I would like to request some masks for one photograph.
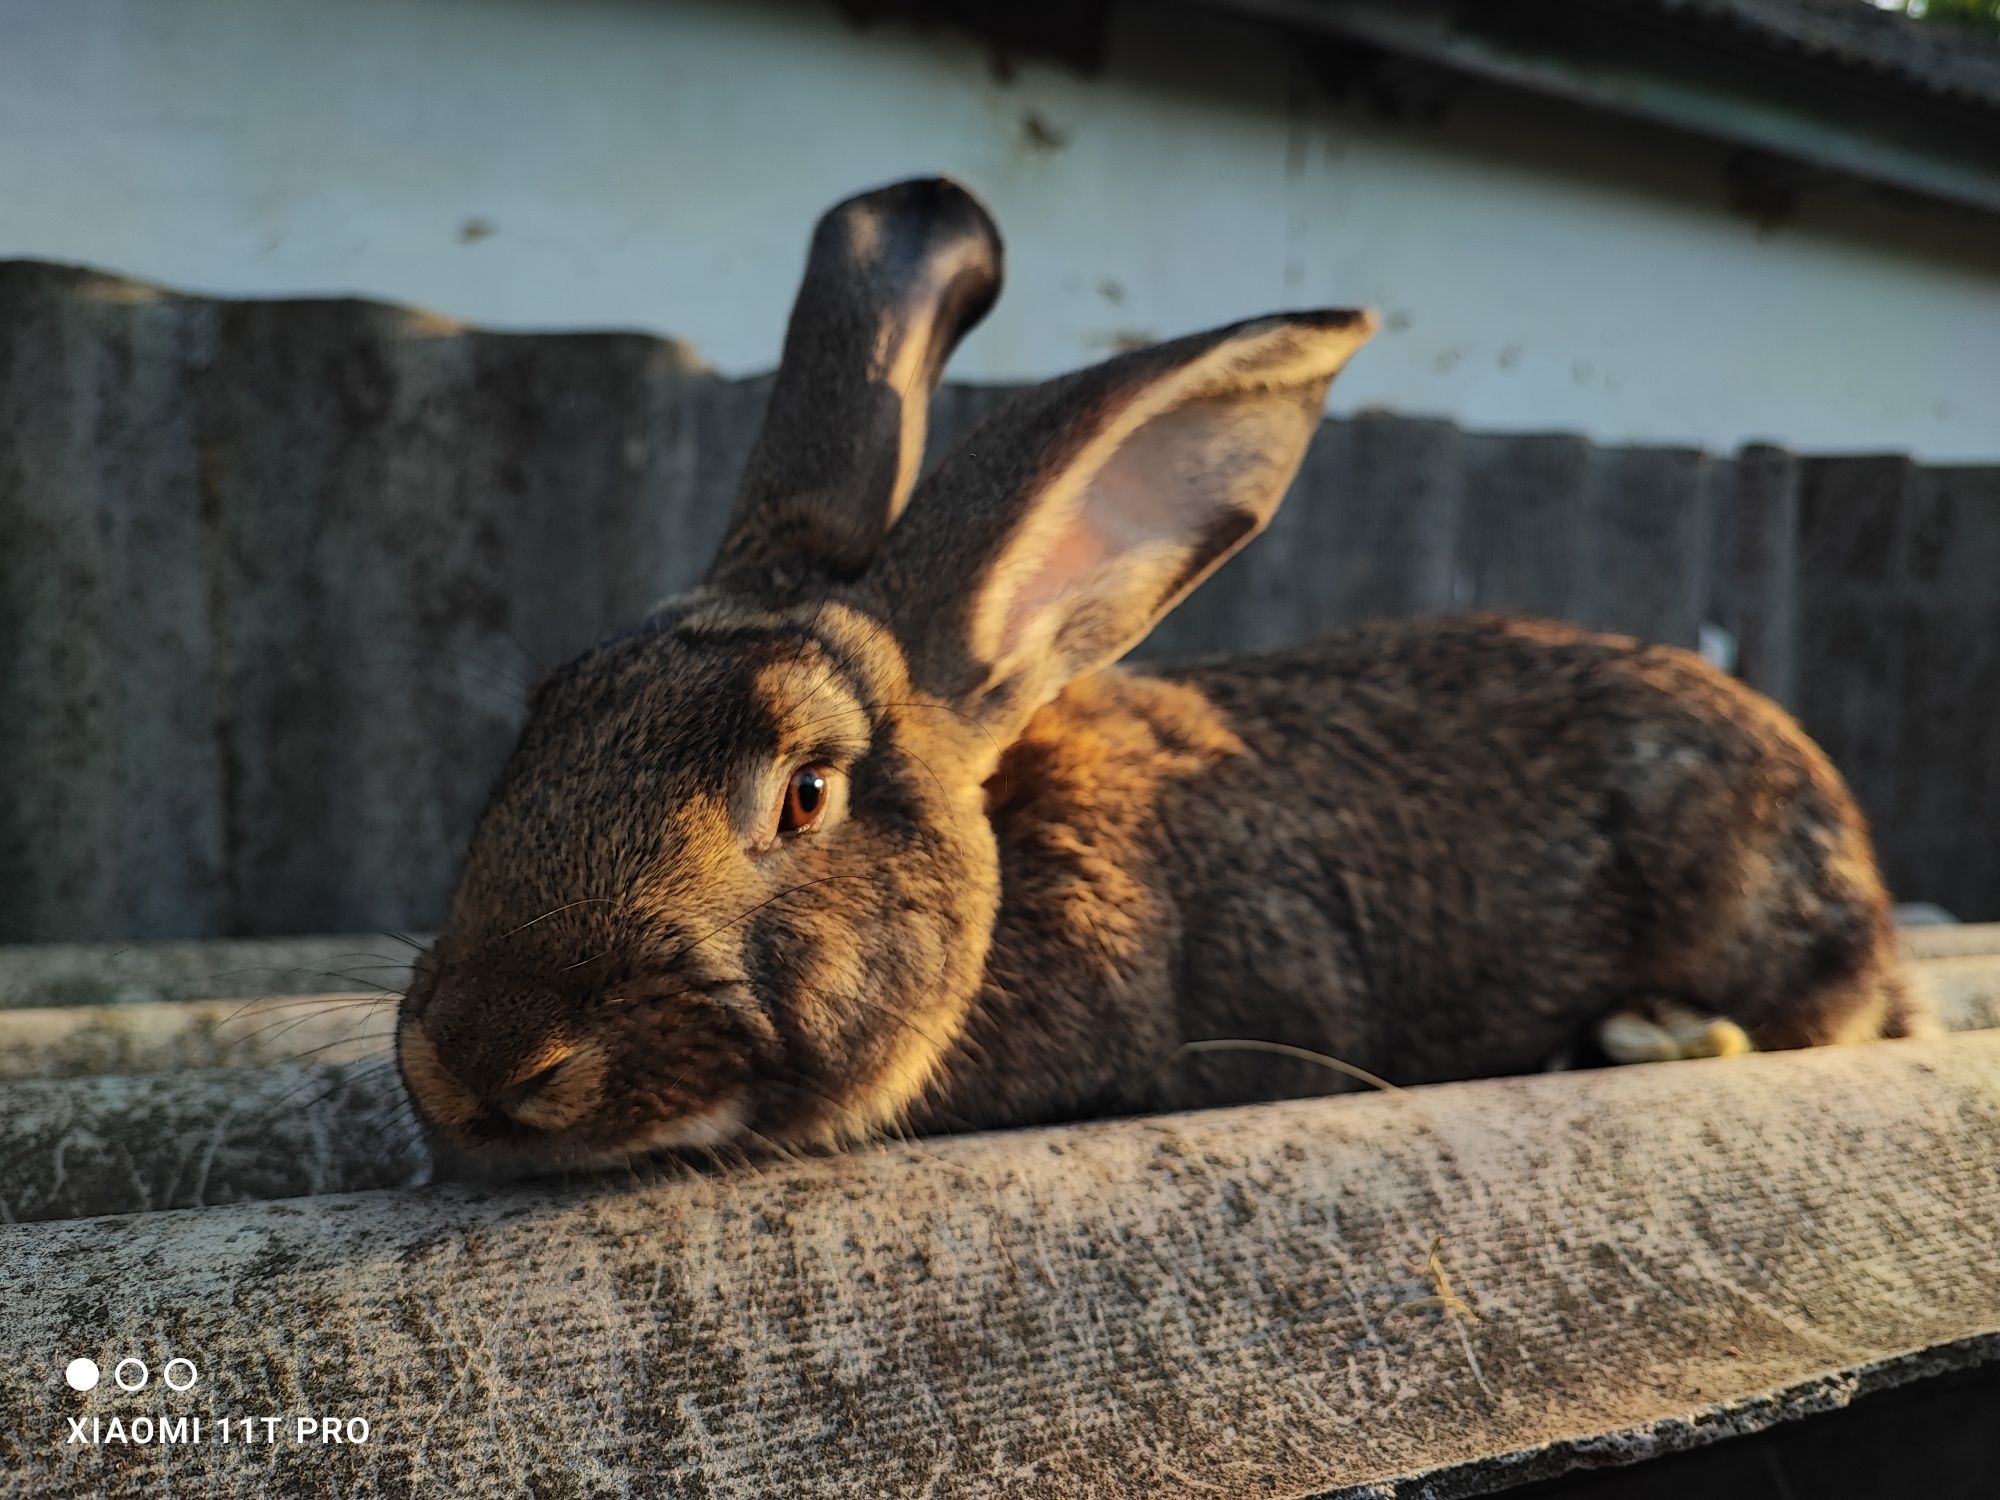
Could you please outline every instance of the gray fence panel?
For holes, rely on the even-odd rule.
[[[205,412],[231,454],[217,480],[227,731],[235,921],[243,931],[274,932],[434,921],[456,857],[515,730],[537,671],[643,611],[672,567],[671,506],[659,492],[673,467],[650,461],[655,428],[678,416],[670,346],[635,337],[519,339],[441,331],[399,312],[337,304],[289,308],[265,304],[236,309],[223,344],[229,378]],[[269,391],[295,393],[274,407]]]
[[[2000,659],[2000,469],[1975,467],[1924,469],[1899,456],[1804,460],[1802,465],[1797,551],[1799,555],[1799,717],[1833,754],[1872,820],[1892,886],[1905,893],[1921,891],[1964,916],[1984,916],[2000,906]]]
[[[459,851],[539,674],[698,575],[714,546],[769,387],[705,374],[680,345],[637,335],[498,335],[464,330],[417,313],[355,302],[216,304],[57,267],[0,266],[0,796],[0,941],[155,938],[435,925]],[[1278,646],[1366,617],[1473,607],[1536,611],[1691,646],[1708,620],[1736,634],[1744,676],[1794,706],[1857,785],[1900,893],[1975,917],[2000,914],[2000,842],[1980,835],[1999,809],[2000,472],[1919,468],[1902,459],[1808,459],[1757,447],[1732,460],[1679,449],[1604,449],[1569,435],[1471,436],[1442,421],[1370,417],[1328,423],[1270,532],[1217,574],[1141,648],[1153,660]],[[958,442],[1007,392],[948,387],[934,404],[933,453]]]
[[[1451,606],[1462,484],[1458,430],[1443,422],[1365,419],[1326,424],[1306,458],[1291,495],[1266,532],[1216,574],[1160,625],[1138,654],[1140,660],[1173,660],[1225,651],[1253,651],[1279,647],[1373,616],[1446,609]]]
[[[199,452],[189,417],[197,374],[208,357],[216,309],[109,278],[53,268],[0,266],[0,936],[88,937],[114,933],[212,933],[229,919],[218,786],[211,583]]]
[[[1569,435],[1525,434],[1513,436],[1472,435],[1464,439],[1467,471],[1459,537],[1460,603],[1481,609],[1559,616],[1571,615],[1580,596],[1591,450],[1585,439]]]
[[[1715,493],[1709,476],[1713,461],[1697,450],[1653,448],[1594,450],[1584,493],[1580,567],[1568,614],[1585,625],[1689,647],[1697,645],[1701,623],[1711,616],[1713,534],[1709,519]]]
[[[1768,445],[1751,445],[1737,457],[1716,504],[1715,619],[1736,638],[1738,673],[1782,704],[1795,709],[1798,701],[1798,597],[1799,461],[1795,455]]]

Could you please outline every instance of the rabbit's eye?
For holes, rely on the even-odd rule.
[[[819,824],[830,798],[827,768],[820,766],[807,766],[795,771],[789,779],[780,811],[778,831],[782,836],[807,832]]]

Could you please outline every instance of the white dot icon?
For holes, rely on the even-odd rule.
[[[91,1390],[98,1384],[101,1377],[99,1367],[92,1359],[80,1357],[70,1361],[65,1370],[66,1383],[74,1390],[81,1392]]]

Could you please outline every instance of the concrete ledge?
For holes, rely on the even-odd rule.
[[[19,1082],[0,1086],[0,1221],[10,1224],[111,1213],[121,1214],[412,1184],[429,1176],[429,1158],[391,1063],[317,1065]]]
[[[1904,928],[1899,934],[1904,957],[1909,960],[1916,960],[1977,955],[2000,955],[2000,923],[1979,923],[1975,924],[1945,924]]]
[[[430,1163],[410,1119],[390,1062],[393,1018],[386,997],[359,994],[242,1001],[193,1001],[0,1010],[0,1160],[11,1168],[0,1183],[0,1211],[20,1221],[134,1212],[412,1183],[428,1178]],[[2000,1026],[2000,952],[1913,961],[1908,969],[1954,1030]]]
[[[1618,1464],[1845,1404],[1874,1388],[2000,1356],[2000,1032],[1928,1041],[1488,1082],[946,1141],[658,1182],[364,1194],[0,1229],[0,1492],[32,1496],[540,1494],[874,1495],[1472,1494],[1580,1465]],[[66,1418],[227,1412],[367,1418],[365,1446],[66,1446]],[[194,1358],[203,1383],[188,1396],[65,1388],[64,1361]]]
[[[304,1062],[344,1062],[391,1056],[396,996],[359,992],[278,999],[179,1001],[0,1010],[0,1081],[85,1077]]]
[[[1931,958],[1905,964],[1913,985],[1928,996],[1945,1027],[1959,1031],[2000,1027],[2000,951]]]
[[[338,935],[141,943],[0,945],[0,1009],[189,1000],[223,996],[303,996],[351,987],[399,991],[406,985],[411,948],[382,932]],[[1898,934],[1906,960],[2000,954],[2000,923],[1913,926]],[[406,934],[410,941],[427,945],[429,933]]]
[[[278,996],[373,988],[400,993],[406,986],[413,949],[381,932],[342,935],[115,944],[0,944],[0,1009],[134,1003],[236,996]],[[415,935],[413,941],[428,942],[428,935]]]

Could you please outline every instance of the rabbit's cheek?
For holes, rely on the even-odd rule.
[[[405,1019],[399,1028],[398,1043],[399,1063],[407,1088],[421,1115],[434,1127],[455,1138],[479,1116],[481,1108],[478,1098],[445,1067],[432,1041],[414,1019]]]

